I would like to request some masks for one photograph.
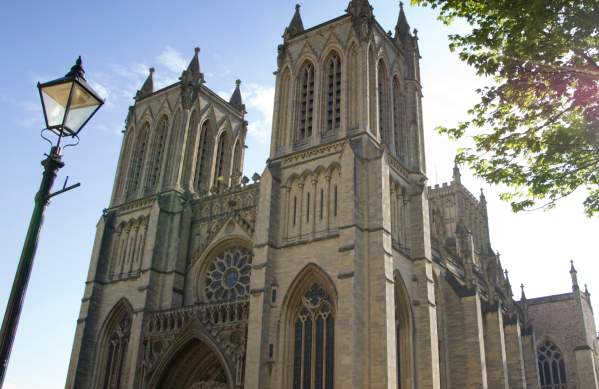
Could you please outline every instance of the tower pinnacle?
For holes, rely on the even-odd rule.
[[[458,163],[457,158],[454,160],[453,177],[453,181],[456,183],[461,183],[461,174]]]
[[[304,31],[304,27],[303,22],[301,17],[300,8],[301,8],[300,4],[296,4],[295,8],[295,12],[293,17],[289,25],[285,31],[284,38],[287,39],[293,38],[300,34]]]
[[[575,269],[573,260],[571,260],[571,267],[570,271],[572,282],[572,290],[575,292],[579,290],[579,286],[577,276],[577,270]]]
[[[410,36],[410,27],[407,21],[407,18],[405,13],[403,1],[400,1],[400,11],[397,22],[395,32],[396,30],[396,38],[397,38],[403,41],[406,38]]]
[[[154,90],[153,73],[156,71],[153,67],[149,69],[149,73],[148,76],[142,86],[140,90],[137,91],[135,98],[135,100],[140,100],[148,96],[154,92]]]
[[[240,89],[241,81],[240,79],[236,80],[236,87],[230,99],[229,103],[237,108],[241,109],[239,110],[244,110],[244,106],[242,97]]]

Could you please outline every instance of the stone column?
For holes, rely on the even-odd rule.
[[[487,370],[488,384],[490,388],[505,389],[512,388],[508,384],[508,360],[506,354],[506,335],[504,332],[503,316],[501,304],[491,307],[485,314],[485,346],[487,366]]]
[[[510,389],[527,389],[526,374],[524,358],[520,324],[517,318],[512,321],[506,322],[505,329],[505,334],[507,357]]]
[[[464,286],[456,285],[457,293],[446,293],[447,311],[447,323],[449,358],[451,373],[451,387],[463,389],[488,389],[482,317],[480,298],[478,291],[469,291]]]
[[[522,345],[525,369],[526,385],[527,389],[540,389],[537,354],[535,345],[536,343],[534,332],[531,328],[525,330],[522,336]]]
[[[579,388],[590,389],[599,389],[599,380],[597,376],[597,369],[595,356],[591,347],[586,345],[575,348],[576,369],[577,379],[577,384]]]

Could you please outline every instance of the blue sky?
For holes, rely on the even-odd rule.
[[[195,46],[201,47],[201,65],[209,87],[227,97],[232,91],[235,79],[241,78],[250,124],[245,175],[262,171],[268,152],[277,46],[293,12],[295,2],[290,0],[169,1],[145,0],[79,2],[58,0],[50,2],[11,2],[6,4],[0,18],[0,45],[3,55],[0,76],[0,115],[3,119],[4,160],[7,165],[0,174],[4,187],[1,192],[0,233],[0,310],[4,310],[41,174],[40,162],[48,145],[38,137],[43,121],[35,83],[59,77],[66,73],[78,55],[83,56],[87,79],[107,98],[107,103],[86,127],[79,147],[67,149],[64,154],[66,164],[57,181],[57,187],[68,174],[71,182],[82,181],[82,187],[53,200],[47,213],[28,293],[5,385],[6,389],[62,388],[64,383],[97,221],[109,201],[121,140],[121,131],[127,109],[151,66],[156,67],[156,82],[159,87],[175,81],[191,57]],[[525,282],[529,297],[570,291],[569,260],[575,259],[581,283],[588,282],[591,292],[599,290],[597,257],[595,240],[599,231],[597,220],[588,220],[582,214],[580,193],[562,202],[556,210],[512,215],[508,205],[497,200],[498,191],[473,179],[464,171],[464,182],[476,195],[482,186],[487,194],[494,248],[502,253],[503,264],[511,270],[510,276],[516,297],[520,295],[518,284]],[[434,126],[456,123],[476,100],[475,89],[484,84],[447,49],[447,34],[461,27],[448,29],[440,24],[430,10],[407,7],[408,21],[419,30],[421,52],[428,172],[431,185],[449,180],[456,146],[433,132]],[[311,26],[342,14],[349,0],[304,0],[302,10],[304,25]],[[394,29],[398,11],[396,0],[371,0],[378,20],[387,29]]]

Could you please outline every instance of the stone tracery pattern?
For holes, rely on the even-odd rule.
[[[302,297],[293,324],[293,389],[333,389],[334,366],[334,312],[330,299],[325,290],[320,284],[314,283]]]
[[[233,248],[225,251],[214,258],[208,268],[205,280],[206,284],[205,289],[205,294],[208,301],[212,302],[225,301],[229,301],[247,297],[249,294],[249,288],[251,268],[251,254],[244,248]]]

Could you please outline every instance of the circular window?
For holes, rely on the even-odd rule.
[[[249,289],[251,268],[251,256],[248,250],[241,248],[235,248],[224,251],[213,259],[209,266],[206,274],[205,293],[207,299],[212,302],[223,301],[229,301],[247,297],[249,293]]]

